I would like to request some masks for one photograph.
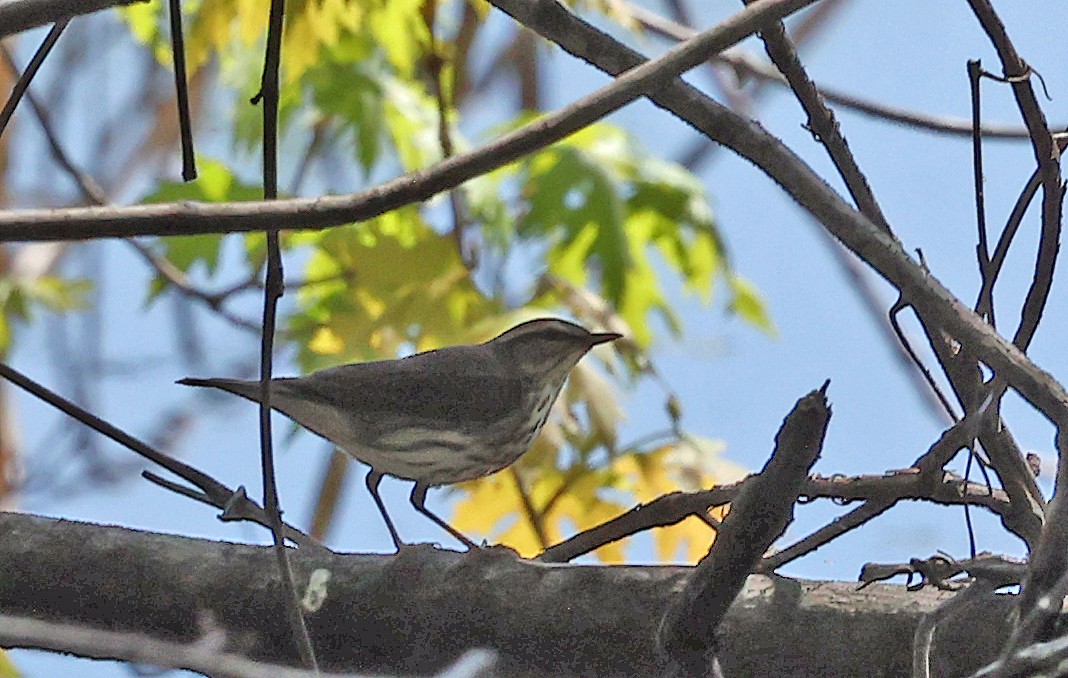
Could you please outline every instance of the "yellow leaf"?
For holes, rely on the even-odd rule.
[[[600,498],[596,492],[584,493],[580,491],[570,492],[556,503],[547,522],[551,529],[546,531],[551,534],[551,541],[556,542],[562,539],[561,529],[565,521],[569,521],[578,533],[597,526],[620,515],[625,509],[624,505]],[[594,553],[601,561],[610,564],[617,564],[625,562],[625,541],[619,541],[600,547]]]
[[[485,478],[458,486],[460,491],[468,493],[467,497],[458,502],[454,509],[451,523],[456,529],[469,534],[488,535],[493,541],[513,548],[523,557],[532,557],[543,551],[543,546],[529,518],[525,503],[516,485],[512,471],[506,470]],[[493,534],[503,522],[509,526],[495,538]],[[555,535],[549,535],[549,542],[559,540]],[[532,498],[528,498],[537,510],[537,504]]]
[[[672,450],[673,446],[665,446],[646,454],[633,452],[621,455],[613,461],[612,468],[617,474],[626,479],[624,488],[634,494],[638,502],[646,503],[662,495],[678,489],[670,473],[670,466],[664,462]]]
[[[722,458],[721,454],[725,446],[722,442],[696,437],[691,437],[676,443],[664,446],[646,454],[626,453],[614,459],[612,469],[625,478],[624,487],[633,493],[640,502],[645,503],[672,491],[695,491],[738,480],[745,476],[744,469]],[[653,535],[660,562],[669,562],[677,558],[681,547],[684,562],[695,562],[705,555],[714,539],[714,531],[698,517],[690,517],[675,525],[655,530]],[[713,512],[714,517],[720,517],[726,512],[723,508]]]
[[[341,353],[344,347],[344,342],[329,328],[323,327],[318,329],[313,337],[308,343],[309,350],[324,355],[332,355]]]
[[[5,649],[0,648],[0,678],[21,678],[22,674],[11,660]]]
[[[502,519],[508,515],[515,512],[518,505],[518,497],[513,480],[508,472],[500,472],[486,478],[457,485],[455,489],[467,496],[455,504],[450,523],[461,532],[489,535],[495,530]]]
[[[514,549],[524,558],[531,558],[540,553],[543,549],[535,531],[528,521],[518,519],[508,530],[501,534],[499,542]]]
[[[682,552],[681,558],[683,562],[695,563],[707,553],[714,540],[715,533],[710,527],[697,517],[691,516],[679,523],[666,528],[662,528],[654,530],[654,538],[659,562],[666,563],[676,561],[681,546]]]

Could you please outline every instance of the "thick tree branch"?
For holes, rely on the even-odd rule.
[[[522,561],[503,547],[461,554],[419,545],[394,556],[292,554],[298,585],[302,590],[316,569],[328,574],[322,605],[309,615],[309,628],[324,670],[433,673],[471,649],[479,646],[498,652],[501,675],[663,675],[653,648],[654,628],[672,593],[684,585],[693,568],[553,566]],[[196,643],[206,618],[229,640],[228,650],[262,662],[295,664],[277,570],[269,548],[208,541],[15,514],[0,514],[0,613],[124,632],[139,632],[164,641]],[[753,576],[724,621],[720,659],[729,675],[868,676],[875,665],[887,675],[908,674],[912,634],[923,615],[953,595],[931,589],[909,594],[902,586],[876,584],[856,592],[856,583],[803,582]],[[981,613],[938,629],[932,657],[939,675],[965,675],[991,659],[1007,629],[1012,597],[991,598]]]
[[[672,665],[672,675],[701,675],[700,667],[716,661],[720,650],[716,636],[723,618],[765,552],[792,522],[794,506],[810,470],[821,453],[831,412],[826,396],[827,382],[822,388],[801,398],[786,418],[776,437],[775,449],[762,471],[747,482],[720,528],[713,547],[697,566],[686,587],[672,598],[672,602],[662,619],[657,636],[658,647],[666,654]]]

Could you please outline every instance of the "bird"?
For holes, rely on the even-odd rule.
[[[370,468],[365,483],[399,552],[404,545],[377,490],[384,474],[415,482],[409,499],[414,508],[473,551],[477,545],[424,506],[428,488],[482,478],[512,465],[528,450],[544,424],[571,370],[591,348],[622,338],[617,332],[591,332],[580,325],[559,318],[538,318],[517,325],[481,344],[449,346],[397,359],[339,365],[298,377],[273,378],[270,382],[270,406],[331,443]],[[260,400],[260,382],[220,378],[183,378],[179,384],[220,389],[255,402]]]

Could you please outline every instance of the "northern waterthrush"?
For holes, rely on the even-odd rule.
[[[337,366],[296,378],[279,378],[271,380],[271,406],[372,468],[365,481],[398,550],[403,544],[378,493],[378,485],[385,474],[416,481],[410,499],[413,506],[471,549],[476,544],[424,507],[428,487],[476,479],[508,467],[527,451],[541,429],[571,369],[594,346],[621,338],[617,333],[592,333],[575,323],[549,318],[525,322],[482,344],[447,347],[397,359]],[[258,402],[260,382],[236,380],[186,378],[177,383],[218,388]]]

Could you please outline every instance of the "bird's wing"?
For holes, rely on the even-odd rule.
[[[323,402],[365,420],[375,421],[391,414],[410,425],[447,421],[459,429],[476,429],[499,420],[522,407],[522,381],[518,374],[495,369],[496,361],[487,361],[477,353],[458,349],[479,349],[483,347],[453,347],[447,356],[432,352],[400,360],[338,366],[292,380],[281,380],[285,391],[302,399]]]

